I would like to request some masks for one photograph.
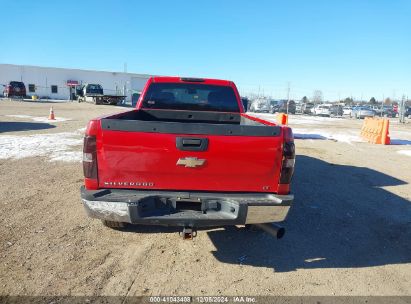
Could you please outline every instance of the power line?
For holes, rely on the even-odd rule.
[[[290,82],[288,82],[287,87],[287,116],[289,111],[290,93]]]

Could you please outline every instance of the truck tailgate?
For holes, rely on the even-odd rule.
[[[190,190],[232,192],[238,191],[245,192],[273,192],[278,186],[282,156],[282,136],[230,136],[211,134],[181,134],[109,130],[103,128],[97,141],[98,176],[100,188],[158,189],[165,190]],[[208,147],[203,151],[187,151],[177,148],[177,138],[189,139],[194,138],[208,141]]]

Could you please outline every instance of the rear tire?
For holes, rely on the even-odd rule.
[[[102,220],[103,225],[110,228],[115,229],[122,229],[126,228],[127,224],[128,223],[122,222],[117,222],[105,220]]]

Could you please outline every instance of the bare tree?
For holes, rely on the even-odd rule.
[[[353,103],[353,99],[351,97],[347,97],[346,99],[345,97],[344,103],[347,105],[352,105]]]
[[[322,103],[323,99],[323,94],[321,90],[316,90],[313,92],[313,96],[312,101],[316,104],[318,103]]]

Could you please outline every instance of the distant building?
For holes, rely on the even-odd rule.
[[[74,92],[75,86],[84,83],[96,83],[101,84],[104,90],[104,94],[111,95],[127,95],[126,100],[130,102],[133,92],[141,91],[150,75],[119,72],[98,71],[88,70],[59,68],[22,65],[4,64],[0,64],[0,96],[4,85],[11,81],[20,81],[24,82],[28,96],[36,95],[40,97],[47,97],[53,99],[69,99]]]

